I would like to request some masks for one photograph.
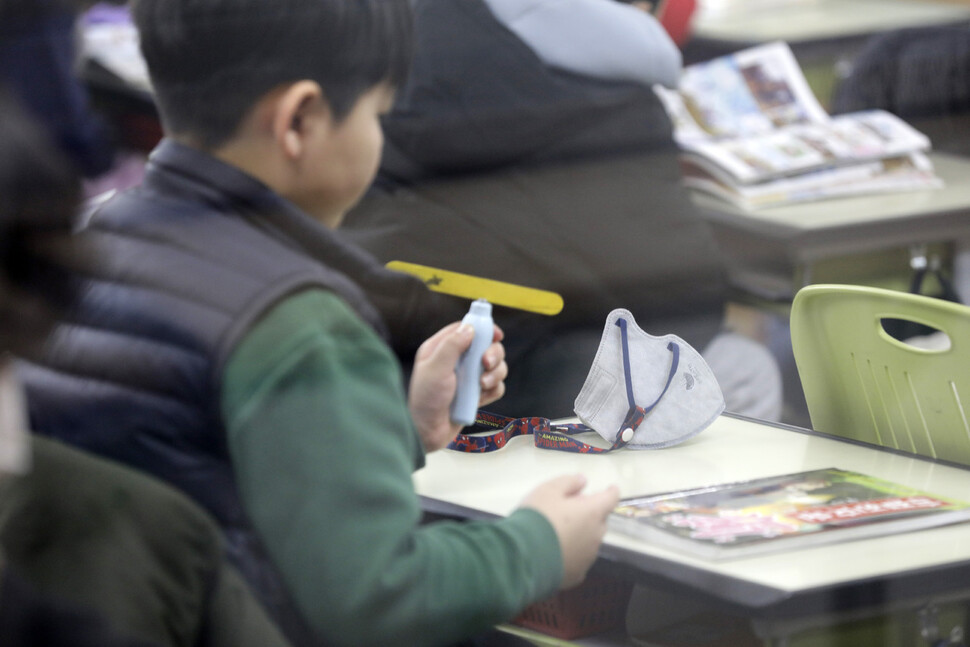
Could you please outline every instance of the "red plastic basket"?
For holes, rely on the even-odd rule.
[[[573,639],[607,631],[623,623],[632,589],[631,583],[606,577],[593,576],[588,578],[579,586],[530,605],[512,623],[558,638]]]

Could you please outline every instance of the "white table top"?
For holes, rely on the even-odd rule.
[[[418,493],[437,506],[457,506],[470,516],[507,515],[534,486],[560,473],[585,472],[592,491],[616,482],[625,497],[834,466],[874,475],[945,496],[970,499],[970,471],[781,427],[723,416],[700,435],[680,446],[656,451],[622,450],[603,455],[573,454],[534,448],[531,437],[515,437],[505,449],[488,454],[466,454],[444,450],[429,456],[427,466],[413,476]],[[891,579],[908,572],[970,564],[970,522],[953,526],[728,561],[707,561],[662,548],[613,532],[608,533],[601,554],[624,553],[631,568],[651,571],[732,603],[755,608],[786,601],[794,593],[833,589],[869,579]],[[753,595],[736,591],[754,589]]]
[[[782,40],[792,43],[856,36],[899,28],[953,23],[970,20],[970,5],[912,0],[804,0],[800,2],[780,2],[774,7],[765,2],[749,2],[750,10],[742,5],[738,10],[698,11],[693,23],[693,34],[698,37],[743,43],[755,43]]]

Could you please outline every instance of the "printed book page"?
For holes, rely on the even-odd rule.
[[[892,114],[881,111],[868,111],[836,117],[827,122],[792,126],[762,135],[719,141],[698,141],[687,148],[725,169],[739,184],[748,184],[774,178],[795,175],[816,169],[872,161],[928,149],[930,145],[929,139]]]
[[[935,174],[931,160],[923,152],[910,154],[871,162],[818,170],[750,185],[737,185],[721,170],[702,159],[686,156],[680,161],[684,185],[705,191],[746,209],[753,210],[788,204],[838,197],[941,188],[944,182]]]
[[[655,90],[673,120],[676,140],[682,147],[697,141],[758,135],[789,125],[827,122],[829,117],[814,95],[788,45],[777,42],[751,48],[688,67],[684,70],[677,91],[655,86]]]
[[[727,559],[908,531],[970,520],[970,504],[938,496],[899,484],[835,467],[664,494],[622,500],[609,518],[609,528],[705,558]]]
[[[783,43],[769,43],[686,68],[677,91],[654,87],[674,124],[674,138],[684,153],[698,157],[692,163],[709,171],[721,185],[752,185],[750,195],[798,196],[800,200],[830,197],[822,192],[809,193],[797,188],[754,186],[783,178],[797,179],[806,174],[817,173],[803,183],[817,188],[826,180],[845,187],[849,178],[867,179],[881,167],[870,165],[868,172],[838,172],[834,169],[894,158],[903,159],[910,154],[930,150],[930,139],[887,111],[873,110],[830,117],[812,93],[789,47]],[[925,173],[933,174],[928,160],[908,163],[919,171],[911,174],[910,181],[900,185],[903,190],[941,186],[939,180],[925,181]],[[888,183],[870,183],[858,192],[870,192]],[[694,181],[693,186],[707,190],[708,184]]]

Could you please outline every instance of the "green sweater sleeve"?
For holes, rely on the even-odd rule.
[[[561,579],[561,557],[554,531],[546,519],[533,510],[520,510],[496,522],[439,523],[420,526],[420,505],[410,476],[423,459],[422,449],[407,408],[400,368],[389,348],[339,297],[321,290],[307,290],[287,299],[262,318],[231,356],[224,375],[222,405],[235,472],[247,511],[310,624],[331,644],[442,644],[469,636],[508,619],[527,604],[554,593]]]

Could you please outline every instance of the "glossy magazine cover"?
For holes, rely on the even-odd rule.
[[[702,557],[720,559],[795,548],[820,543],[847,540],[958,522],[970,518],[970,505],[862,474],[835,468],[817,470],[623,500],[610,516],[610,528],[681,549]]]

